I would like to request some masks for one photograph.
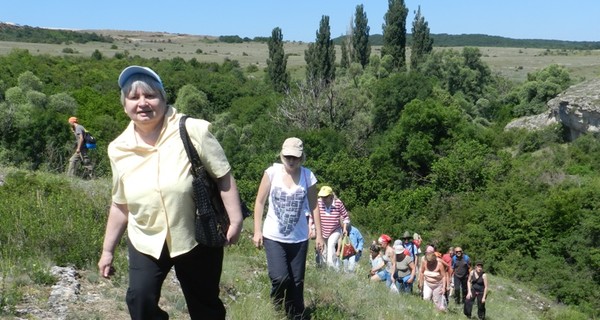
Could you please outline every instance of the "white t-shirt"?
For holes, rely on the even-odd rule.
[[[275,163],[265,171],[270,178],[271,186],[269,194],[268,209],[263,228],[263,236],[272,240],[287,243],[296,243],[304,241],[308,239],[308,224],[306,210],[309,207],[308,202],[308,188],[316,184],[317,180],[314,174],[307,168],[301,166],[301,172],[299,185],[295,185],[290,189],[283,183],[284,167],[282,163]]]

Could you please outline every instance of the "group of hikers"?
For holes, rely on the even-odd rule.
[[[391,292],[412,294],[416,283],[419,295],[425,300],[432,301],[438,310],[446,311],[451,296],[457,305],[463,304],[463,312],[467,317],[471,317],[473,306],[477,302],[479,319],[485,319],[485,303],[488,289],[487,276],[483,270],[483,262],[478,261],[473,264],[469,256],[463,252],[462,247],[451,247],[443,254],[437,250],[433,244],[427,245],[423,254],[421,248],[422,240],[419,234],[405,231],[400,239],[393,241],[389,235],[383,234],[369,245],[369,255],[370,269],[367,277],[374,281],[385,283]],[[327,266],[337,271],[355,272],[357,263],[361,257],[365,242],[364,238],[356,226],[351,225],[349,215],[343,203],[335,194],[330,186],[322,186],[319,191],[317,205],[321,226],[321,233],[324,243],[322,250],[315,249],[315,258],[317,267]],[[309,215],[310,237],[314,239],[316,235],[314,219]],[[352,249],[347,250],[351,245]]]
[[[391,246],[392,238],[384,233],[370,245],[370,258],[371,268],[369,274],[371,280],[385,283],[392,292],[412,294],[415,281],[418,287],[418,294],[425,300],[432,301],[438,310],[443,311],[447,310],[450,297],[454,298],[456,305],[463,305],[463,313],[470,318],[473,306],[476,300],[478,311],[478,319],[485,319],[485,304],[488,291],[488,278],[483,269],[483,261],[478,261],[473,265],[469,256],[463,252],[462,247],[449,247],[446,253],[442,254],[431,244],[426,246],[425,254],[421,254],[421,239],[416,233],[412,237],[407,230],[401,239],[395,240]]]
[[[211,124],[203,119],[187,118],[167,102],[167,95],[161,78],[154,70],[143,66],[128,66],[119,74],[120,102],[131,121],[119,136],[108,144],[107,152],[111,167],[112,179],[111,200],[98,268],[101,277],[110,278],[117,272],[113,265],[116,248],[127,231],[128,286],[125,300],[132,320],[169,319],[169,314],[159,306],[162,284],[173,267],[182,290],[191,319],[225,319],[226,309],[220,298],[220,280],[225,247],[201,245],[196,238],[196,208],[194,197],[192,166],[182,142],[186,132],[198,153],[208,177],[214,180],[229,219],[225,245],[233,245],[239,240],[243,223],[242,208],[236,181],[224,150],[210,131]],[[306,319],[304,300],[304,279],[310,238],[314,239],[317,265],[355,273],[364,247],[364,238],[356,226],[352,225],[346,208],[330,186],[317,187],[317,176],[303,165],[306,159],[303,141],[296,137],[288,137],[281,146],[278,161],[266,167],[259,183],[254,205],[254,224],[252,241],[256,248],[265,250],[268,274],[271,285],[270,298],[275,308],[284,311],[290,319]],[[427,247],[423,258],[408,231],[401,240],[393,245],[391,237],[383,235],[369,247],[371,267],[369,278],[384,283],[395,292],[412,292],[415,280],[425,300],[431,299],[444,311],[447,305],[448,290],[454,283],[456,303],[465,303],[465,314],[470,316],[472,301],[477,300],[479,318],[484,319],[487,280],[482,263],[476,263],[475,270],[471,271],[469,258],[457,247],[440,257],[432,246]],[[85,141],[86,132],[75,117],[68,119],[78,144],[69,166],[88,163]]]

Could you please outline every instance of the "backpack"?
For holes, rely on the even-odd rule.
[[[96,144],[96,138],[91,135],[88,131],[85,131],[84,138],[84,142],[87,144]]]
[[[468,268],[470,265],[470,260],[469,256],[463,253],[463,258]],[[452,269],[456,269],[456,264],[457,260],[456,255],[452,257]]]
[[[421,237],[418,233],[414,233],[413,238],[413,243],[416,247],[417,251],[417,253],[420,253],[420,247],[422,242],[422,238]]]
[[[91,149],[95,149],[96,147],[96,138],[93,136],[87,131],[85,131],[84,136],[84,142],[86,146],[86,148]]]

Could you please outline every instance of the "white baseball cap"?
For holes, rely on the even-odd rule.
[[[118,81],[119,87],[122,88],[130,77],[135,74],[144,74],[149,76],[156,80],[162,88],[163,86],[162,81],[160,77],[156,72],[151,69],[147,67],[133,65],[135,66],[126,67],[119,76]]]

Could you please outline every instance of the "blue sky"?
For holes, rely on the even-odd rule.
[[[343,0],[298,0],[294,1],[276,0],[222,0],[200,1],[110,0],[96,1],[74,0],[44,1],[34,0],[6,0],[0,11],[0,21],[40,27],[76,29],[107,29],[153,31],[217,36],[222,35],[236,35],[243,37],[270,36],[274,27],[281,27],[284,40],[314,42],[322,15],[329,15],[332,38],[345,34],[358,4],[363,4],[369,21],[370,34],[381,34],[384,15],[388,7],[388,0],[365,0],[361,1]],[[410,32],[415,11],[419,5],[432,33],[463,34],[485,34],[520,39],[549,39],[579,41],[600,41],[600,0],[506,0],[502,1],[486,0],[405,0],[410,13],[407,19],[407,32]]]

